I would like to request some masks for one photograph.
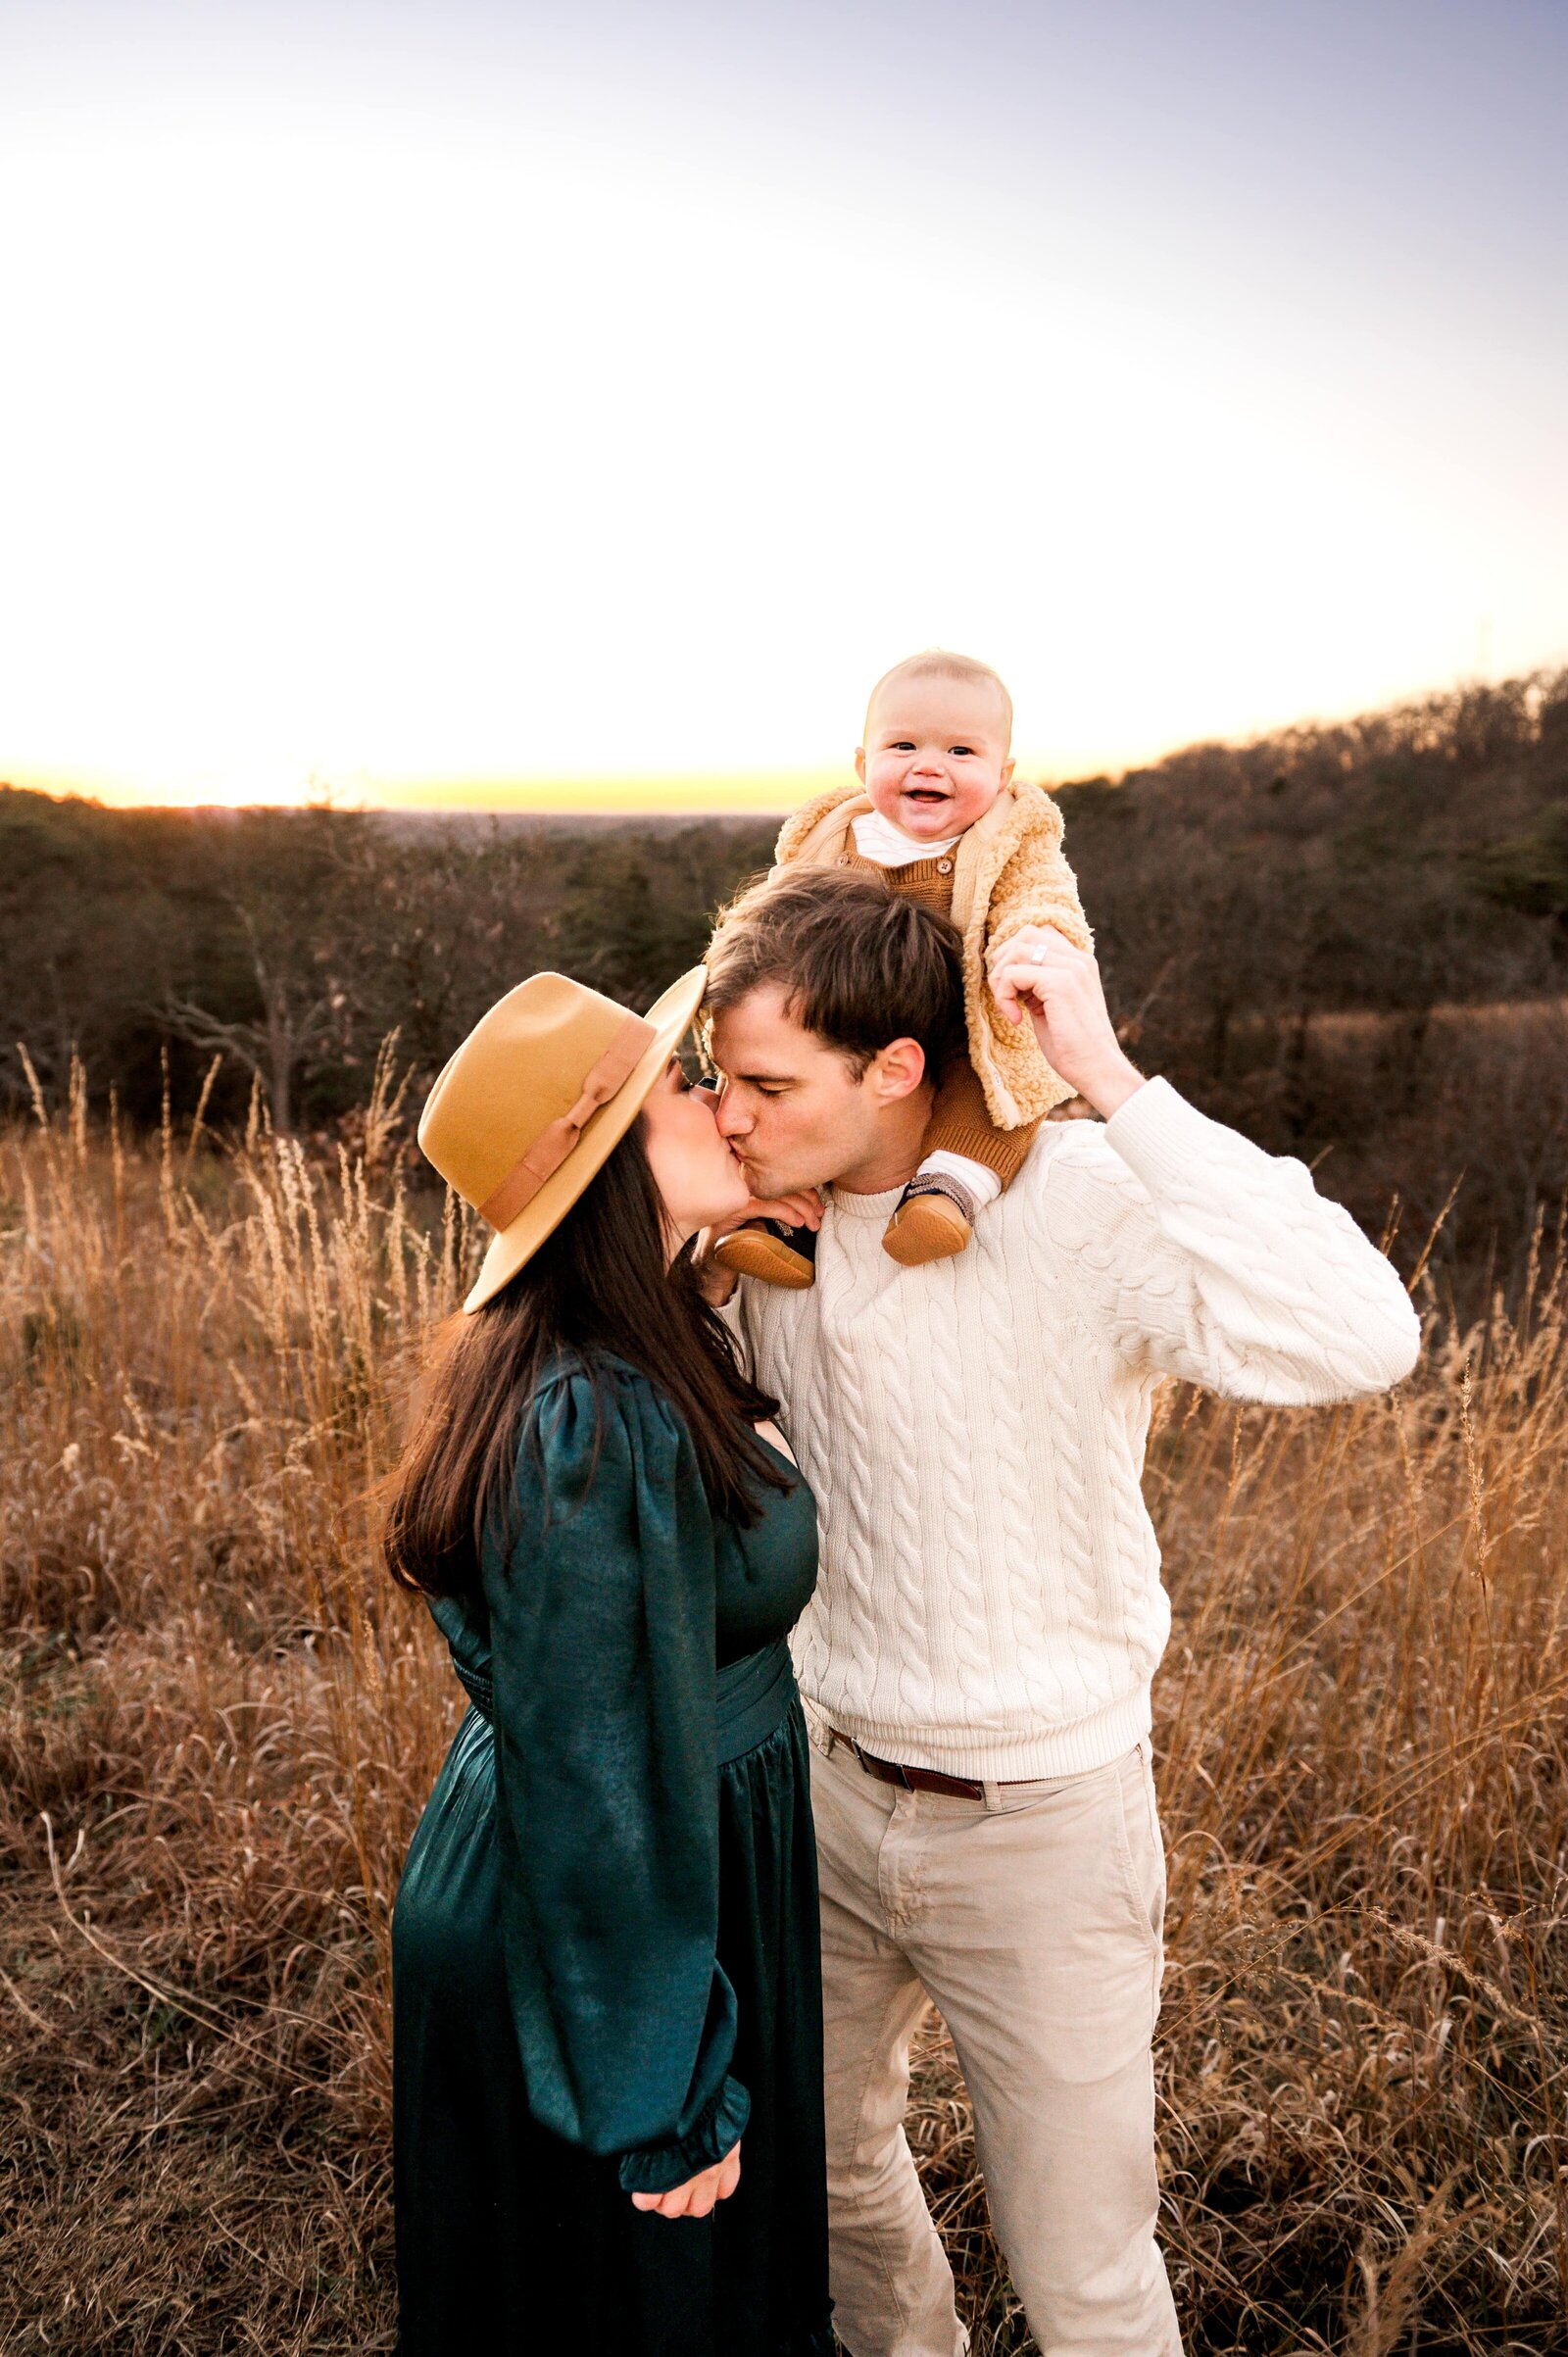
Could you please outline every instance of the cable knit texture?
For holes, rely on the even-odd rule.
[[[1109,1762],[1150,1731],[1150,1686],[1168,1635],[1169,1609],[1140,1481],[1152,1400],[1162,1378],[1179,1377],[1239,1399],[1298,1406],[1374,1394],[1407,1375],[1419,1351],[1419,1325],[1397,1275],[1343,1209],[1320,1197],[1299,1161],[1271,1158],[1152,1080],[1107,1122],[1047,1126],[1010,1191],[983,1213],[963,1255],[904,1270],[880,1247],[898,1194],[832,1194],[819,1237],[814,1287],[797,1293],[742,1280],[734,1309],[760,1382],[781,1399],[786,1432],[820,1503],[822,1575],[793,1639],[802,1688],[837,1727],[883,1756],[979,1779],[1024,1779],[1081,1772]]]

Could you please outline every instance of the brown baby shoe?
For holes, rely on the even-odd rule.
[[[970,1242],[977,1205],[969,1191],[946,1173],[919,1173],[906,1185],[883,1236],[883,1248],[900,1265],[917,1266],[961,1252]]]
[[[816,1232],[808,1226],[793,1227],[771,1219],[752,1221],[730,1233],[713,1248],[710,1258],[728,1270],[788,1289],[807,1289],[814,1284]]]

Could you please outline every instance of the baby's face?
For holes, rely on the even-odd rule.
[[[986,813],[1013,773],[1004,715],[994,692],[984,682],[950,678],[938,674],[894,680],[879,694],[868,715],[866,744],[857,752],[856,768],[876,811],[916,840],[942,841],[965,830]]]

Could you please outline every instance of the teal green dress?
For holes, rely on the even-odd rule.
[[[816,1579],[815,1508],[806,1482],[760,1495],[761,1521],[744,1532],[710,1515],[690,1438],[660,1389],[613,1359],[602,1373],[602,1416],[588,1375],[565,1367],[542,1384],[522,1422],[511,1512],[487,1533],[477,1593],[431,1605],[471,1702],[414,1839],[394,1912],[394,2154],[402,2357],[829,2357],[817,1901],[805,1730],[785,1641]],[[668,2220],[633,2208],[631,2191],[669,2189],[719,2158],[743,2136],[740,2188],[705,2221]]]

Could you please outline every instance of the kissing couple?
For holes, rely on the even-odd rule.
[[[1397,1274],[1296,1160],[1271,1158],[1129,1063],[1113,1029],[1048,796],[1012,780],[1005,690],[985,666],[931,654],[878,683],[852,789],[788,823],[778,867],[722,915],[706,960],[639,1016],[559,974],[534,974],[488,1011],[442,1071],[419,1124],[423,1152],[493,1232],[478,1280],[431,1361],[385,1527],[391,1571],[426,1597],[470,1703],[416,1834],[394,1912],[395,2188],[403,2357],[957,2357],[969,2344],[904,2130],[911,2034],[934,2001],[962,2067],[994,2229],[1045,2357],[1180,2357],[1181,2335],[1158,2241],[1152,2043],[1161,1976],[1164,1863],[1151,1764],[1151,1688],[1170,1620],[1140,1480],[1152,1399],[1171,1376],[1236,1399],[1298,1406],[1374,1394],[1409,1373],[1419,1329]],[[696,1022],[716,1088],[690,1086],[678,1051]],[[1041,1119],[1075,1095],[1099,1119]]]

